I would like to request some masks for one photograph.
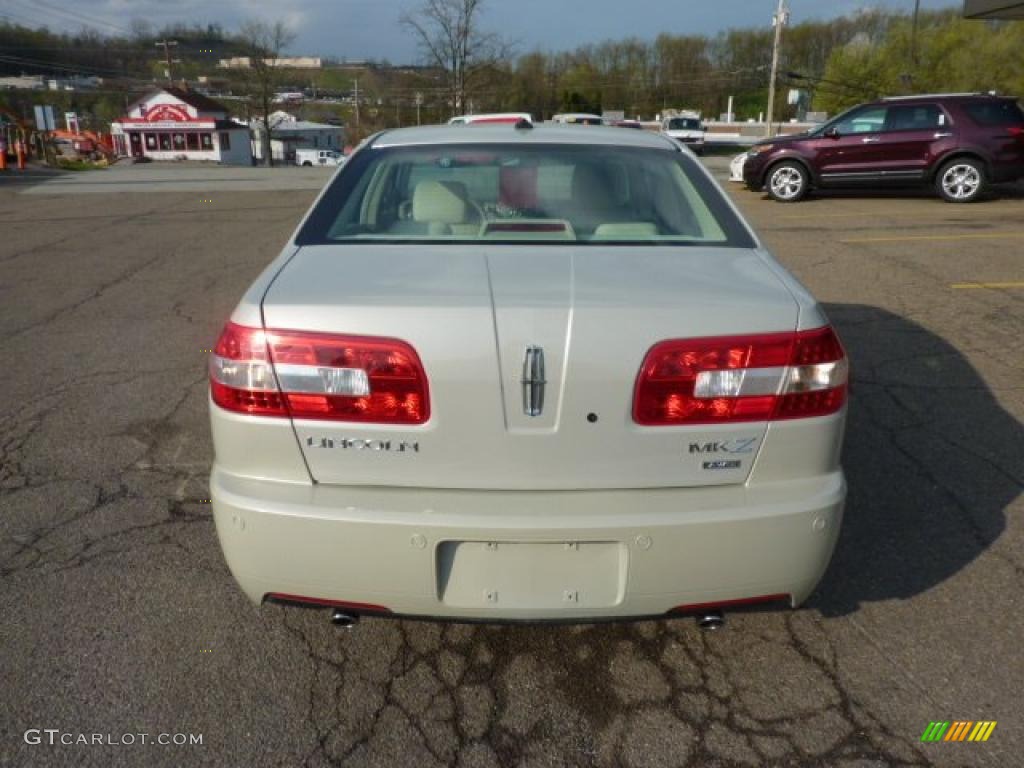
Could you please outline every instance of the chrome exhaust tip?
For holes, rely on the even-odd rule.
[[[339,607],[332,610],[330,620],[333,625],[345,629],[353,629],[359,622],[359,616],[348,613]]]
[[[717,631],[725,626],[725,619],[721,611],[717,610],[707,610],[698,615],[696,619],[698,627],[702,630],[710,632]]]

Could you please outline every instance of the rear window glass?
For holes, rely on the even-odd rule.
[[[894,106],[889,108],[885,128],[889,131],[914,131],[929,130],[941,127],[946,124],[946,116],[937,105],[924,104]]]
[[[687,130],[700,131],[702,128],[701,121],[693,118],[673,118],[668,121],[668,130]]]
[[[297,237],[297,244],[400,242],[517,242],[603,244],[693,244],[752,248],[753,242],[742,222],[691,157],[668,150],[585,145],[470,145],[368,148],[354,155],[320,200]]]
[[[1007,126],[1024,124],[1024,113],[1018,103],[1007,100],[1002,101],[990,101],[964,104],[963,109],[973,121],[983,126]]]

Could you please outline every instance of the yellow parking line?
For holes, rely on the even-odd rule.
[[[783,215],[774,218],[788,220],[810,220],[840,218],[854,218],[878,216],[883,214],[876,212],[858,212],[854,213],[822,214],[813,214]]]
[[[1006,282],[984,282],[962,283],[952,284],[950,287],[954,289],[982,289],[1015,288],[1024,288],[1024,281],[1010,281]]]
[[[909,236],[883,237],[869,237],[844,239],[838,241],[841,243],[848,244],[898,242],[925,241],[951,241],[985,239],[1011,239],[1024,238],[1024,232],[1001,232],[999,233],[953,234],[943,235]]]

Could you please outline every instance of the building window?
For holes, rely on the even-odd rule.
[[[219,134],[220,142],[220,147],[222,152],[230,150],[230,134],[226,132],[222,132]]]
[[[186,147],[186,143],[185,134],[181,133],[173,133],[172,138],[173,146],[175,151],[183,151]]]
[[[159,133],[159,147],[161,151],[171,151],[171,138],[170,134],[166,133]]]
[[[191,151],[197,151],[199,148],[199,141],[198,134],[189,132],[186,136],[187,149]]]
[[[201,149],[204,151],[212,151],[213,148],[212,135],[211,133],[199,133]]]
[[[145,133],[144,136],[146,150],[156,151],[158,146],[156,134],[150,133]]]

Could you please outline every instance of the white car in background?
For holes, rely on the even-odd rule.
[[[345,162],[345,156],[340,152],[335,150],[313,149],[295,149],[295,164],[301,166],[330,166],[335,167],[341,165]]]
[[[839,460],[846,411],[847,363],[842,346],[818,303],[770,254],[699,161],[663,136],[614,128],[470,125],[399,129],[366,141],[327,186],[278,257],[251,286],[229,318],[210,358],[211,424],[216,457],[210,480],[215,523],[227,564],[252,602],[276,601],[330,607],[338,624],[365,614],[501,621],[587,620],[701,613],[753,603],[801,604],[816,586],[830,559],[840,527],[846,488]]]
[[[684,144],[699,155],[705,146],[706,131],[699,113],[688,112],[683,114],[665,118],[662,123],[662,132],[671,138]]]
[[[748,152],[745,151],[731,159],[729,167],[730,172],[729,181],[731,182],[744,183],[743,173],[743,169],[747,158]]]
[[[604,119],[599,115],[588,113],[564,113],[552,115],[551,122],[559,124],[581,125],[594,126],[601,126],[605,124]]]
[[[449,125],[477,124],[515,124],[521,121],[532,123],[534,118],[528,113],[483,113],[485,114],[464,115],[453,117],[448,122]]]

